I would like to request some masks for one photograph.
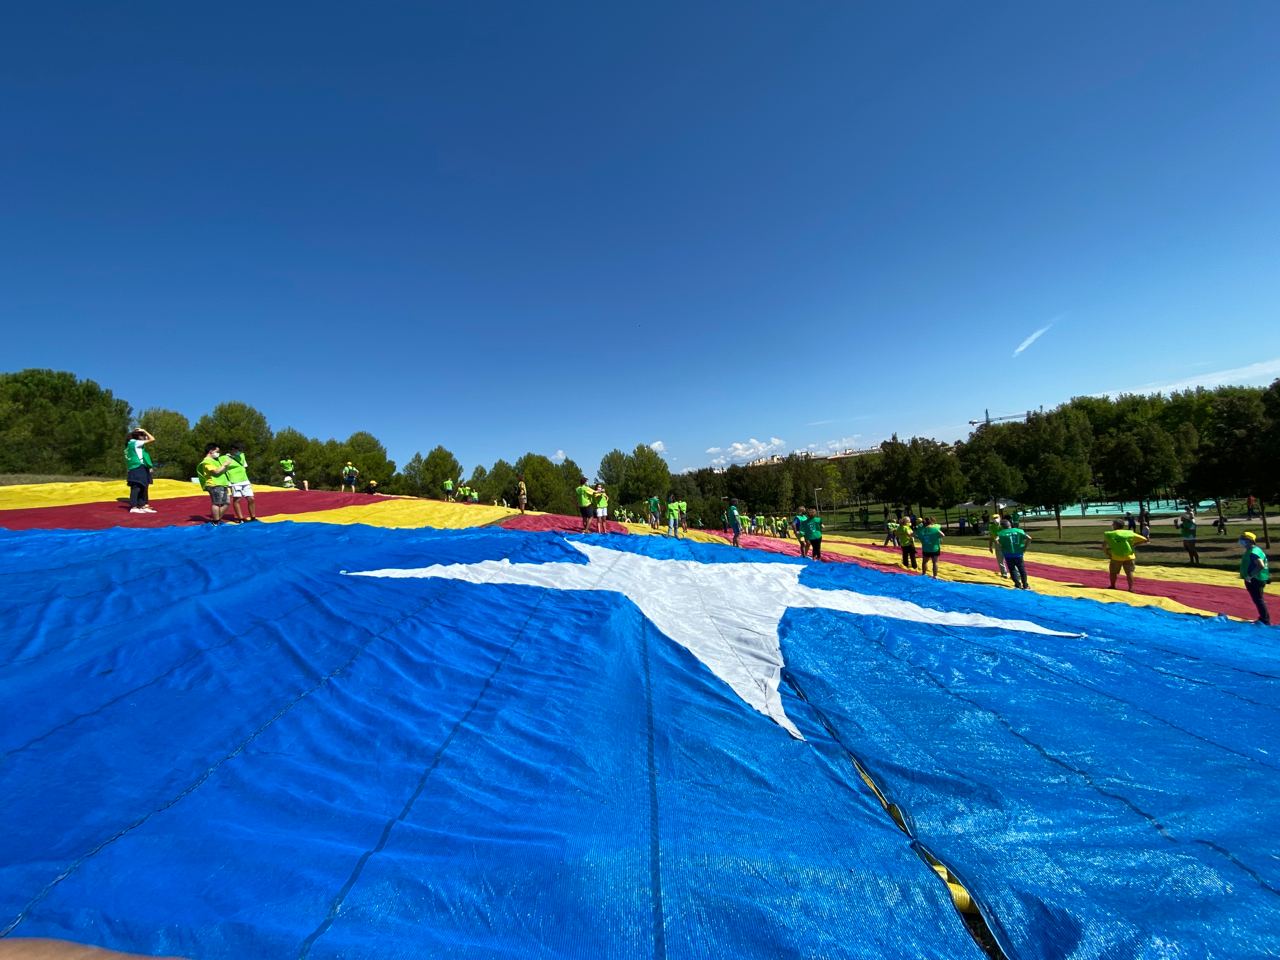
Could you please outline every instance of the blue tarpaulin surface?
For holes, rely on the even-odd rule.
[[[755,593],[740,589],[742,622],[782,649],[781,701],[802,740],[745,703],[703,660],[669,638],[624,593],[513,583],[343,574],[508,560],[516,566],[591,563],[568,537],[503,531],[410,531],[288,523],[237,528],[0,533],[0,813],[0,928],[6,936],[62,937],[130,951],[198,957],[983,957],[918,848],[940,857],[977,897],[998,941],[1011,957],[1253,957],[1280,953],[1278,824],[1280,664],[1261,627],[886,575],[849,565],[797,570],[804,587],[1034,622],[1072,637],[796,607],[775,625],[754,616]],[[746,561],[806,566],[720,547],[636,537],[589,541],[656,560],[720,564],[732,592]],[[721,631],[700,596],[678,577],[635,583],[634,597],[658,590],[694,624]],[[897,829],[854,769],[854,756],[907,815],[912,837]]]

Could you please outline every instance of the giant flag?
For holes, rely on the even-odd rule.
[[[984,957],[983,949],[1013,957],[1262,957],[1280,953],[1280,825],[1273,799],[1280,784],[1280,665],[1263,629],[1229,621],[917,579],[666,539],[486,529],[426,531],[282,522],[241,527],[0,532],[0,811],[0,936],[62,937],[125,950],[196,957]],[[959,887],[979,914],[957,913]]]

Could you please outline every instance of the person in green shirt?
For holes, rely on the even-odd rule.
[[[1028,585],[1024,559],[1026,544],[1032,539],[1020,526],[1009,519],[1001,521],[1001,529],[998,535],[999,548],[1004,557],[1004,561],[1015,588],[1029,589]]]
[[[922,525],[914,532],[921,544],[921,575],[927,575],[932,561],[933,575],[934,579],[938,579],[938,560],[941,549],[941,542],[945,534],[932,516],[926,516]]]
[[[155,441],[154,436],[140,426],[128,435],[124,456],[130,495],[130,513],[139,514],[157,513],[149,504],[149,487],[152,482],[154,464],[150,455],[144,446]]]
[[[917,560],[913,529],[908,518],[904,518],[897,526],[895,532],[902,554],[902,566],[906,569],[917,569]]]
[[[454,502],[454,482],[451,478],[447,478],[442,482],[442,487],[446,502]]]
[[[688,530],[688,520],[687,516],[688,510],[688,506],[687,501],[682,500],[678,501],[680,523],[681,529],[687,532]]]
[[[1133,592],[1135,561],[1135,547],[1148,542],[1146,538],[1134,531],[1127,530],[1124,520],[1117,519],[1112,522],[1112,529],[1104,533],[1103,551],[1109,558],[1110,589],[1115,589],[1119,572],[1123,569],[1125,573],[1129,591]]]
[[[1191,565],[1199,565],[1200,561],[1197,546],[1197,524],[1193,509],[1189,506],[1175,523],[1180,532],[1184,549],[1186,550]]]
[[[1244,532],[1238,541],[1244,551],[1240,562],[1240,575],[1259,614],[1258,622],[1270,626],[1271,621],[1264,593],[1265,588],[1270,579],[1269,570],[1269,561],[1267,555],[1256,543],[1256,535],[1252,532]]]
[[[667,536],[680,537],[679,510],[679,503],[675,498],[675,494],[669,494],[666,508]]]
[[[800,505],[797,509],[797,513],[791,520],[791,525],[796,535],[798,544],[800,557],[803,558],[808,555],[808,544],[805,534],[805,524],[807,520],[807,511],[804,505]]]
[[[360,471],[355,467],[351,461],[347,461],[341,472],[341,482],[340,491],[345,492],[350,486],[350,492],[354,494],[356,491],[356,483],[358,479]]]
[[[732,533],[732,545],[740,548],[741,518],[736,498],[732,498],[729,502],[726,512],[727,519],[729,527]]]
[[[594,490],[589,484],[587,476],[583,475],[580,479],[580,484],[575,490],[578,500],[582,525],[582,533],[587,533],[594,514]]]
[[[239,444],[233,444],[226,455],[221,457],[221,461],[227,469],[225,474],[229,485],[232,505],[236,520],[243,523],[246,519],[241,512],[241,502],[244,501],[248,514],[248,521],[256,521],[256,508],[253,490],[247,474],[247,459]]]
[[[987,525],[988,550],[996,557],[999,576],[1003,579],[1007,577],[1006,566],[1003,553],[998,547],[998,536],[1002,528],[1001,518],[998,513],[990,515]]]
[[[647,500],[648,505],[649,521],[651,529],[658,529],[661,507],[661,501],[655,494]]]
[[[228,467],[223,464],[218,443],[211,443],[206,446],[205,457],[197,466],[197,474],[202,488],[209,493],[211,501],[211,523],[216,525],[223,522],[223,515],[229,503],[229,481],[226,475]]]
[[[823,525],[822,518],[817,515],[814,508],[808,508],[803,526],[805,539],[809,546],[809,553],[816,562],[822,562],[821,552],[823,532]]]
[[[597,533],[604,534],[608,532],[607,524],[609,500],[607,492],[603,483],[598,483],[594,492],[594,502]]]

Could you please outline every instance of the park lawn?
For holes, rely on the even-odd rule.
[[[1087,525],[1064,525],[1060,537],[1053,521],[1032,520],[1024,522],[1024,528],[1032,538],[1030,553],[1056,554],[1102,560],[1103,531],[1110,529],[1110,518],[1098,518]],[[1202,516],[1197,544],[1202,567],[1234,571],[1238,569],[1241,551],[1236,539],[1243,530],[1250,529],[1261,535],[1261,523],[1246,524],[1242,521],[1231,521],[1226,536],[1220,536],[1209,523],[1209,518]],[[1172,525],[1172,519],[1161,517],[1154,525],[1150,542],[1138,548],[1141,563],[1191,568],[1180,535]],[[858,523],[850,524],[848,511],[841,510],[823,522],[827,532],[883,540],[883,530],[873,526],[870,530]],[[971,533],[960,535],[953,517],[946,542],[953,545],[986,548],[985,530],[976,536]],[[941,521],[941,510],[936,516]]]

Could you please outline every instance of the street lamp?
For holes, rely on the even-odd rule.
[[[820,515],[821,511],[818,495],[820,491],[825,488],[819,487],[815,487],[814,492],[815,509]]]

